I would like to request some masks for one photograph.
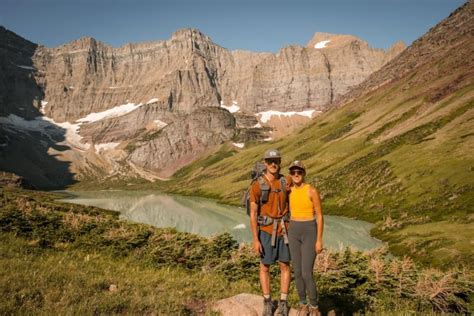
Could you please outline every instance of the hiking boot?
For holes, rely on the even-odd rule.
[[[261,315],[266,316],[272,316],[273,314],[273,304],[271,298],[268,299],[264,298],[264,301],[263,314]]]
[[[297,313],[297,316],[308,316],[309,312],[309,309],[307,304],[300,304],[300,308],[299,306]]]
[[[279,311],[277,315],[286,316],[288,316],[289,313],[289,309],[288,304],[286,300],[280,300],[278,305],[278,309]]]
[[[315,307],[311,305],[309,307],[308,316],[319,316],[321,315],[319,310],[318,306]]]

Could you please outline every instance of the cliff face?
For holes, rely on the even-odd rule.
[[[93,112],[99,112],[126,102],[145,103],[153,99],[169,110],[188,113],[200,107],[237,103],[242,110],[251,113],[269,110],[292,111],[312,108],[322,111],[339,96],[347,92],[350,87],[360,83],[372,73],[402,50],[404,46],[397,46],[389,52],[370,48],[366,42],[352,36],[317,33],[306,47],[292,46],[284,48],[276,54],[239,51],[231,52],[213,43],[209,38],[194,28],[175,32],[170,40],[128,45],[118,48],[113,48],[91,38],[83,38],[57,48],[50,49],[42,47],[36,50],[33,60],[35,65],[44,76],[37,76],[38,83],[43,87],[46,101],[45,114],[57,121],[72,121]]]
[[[217,108],[207,108],[205,109],[199,109],[192,113],[186,116],[169,127],[134,142],[129,158],[130,162],[144,169],[156,172],[159,176],[166,177],[171,176],[176,169],[194,160],[206,151],[209,147],[220,144],[232,138],[235,134],[235,119],[231,116],[229,116],[227,111]]]
[[[218,106],[220,99],[215,80],[217,76],[216,69],[212,63],[207,63],[206,59],[212,60],[224,50],[216,45],[211,46],[209,38],[195,30],[183,30],[174,34],[170,40],[140,44],[131,44],[115,49],[91,38],[83,38],[57,48],[50,49],[42,47],[36,51],[34,58],[35,65],[47,74],[38,80],[43,87],[48,105],[45,109],[46,115],[58,121],[73,121],[90,113],[103,111],[114,106],[130,102],[140,104],[156,98],[166,109],[188,113],[201,106]]]
[[[36,69],[33,66],[32,56],[34,55],[37,45],[22,38],[0,26],[0,116],[12,114],[28,118],[32,118],[39,115],[40,102],[44,97],[44,93],[36,83],[35,76]]]
[[[312,116],[287,114],[305,110],[324,110],[352,86],[359,83],[393,57],[402,47],[387,52],[370,48],[366,43],[354,37],[317,33],[306,47],[292,46],[284,48],[276,54],[241,51],[230,51],[213,43],[209,37],[194,29],[185,29],[175,32],[169,40],[125,45],[119,48],[114,48],[92,38],[83,38],[55,48],[48,48],[31,43],[1,28],[0,54],[4,57],[0,60],[1,113],[6,133],[17,129],[33,142],[41,134],[45,143],[49,144],[48,131],[54,129],[55,137],[61,131],[61,150],[45,150],[47,155],[55,154],[60,160],[72,162],[69,168],[74,178],[89,176],[139,175],[167,176],[217,145],[230,140],[241,141],[261,140],[287,134]],[[6,134],[0,140],[4,145],[0,148],[6,152],[13,139],[19,140]],[[21,120],[47,120],[48,124],[59,125],[60,129]],[[266,111],[287,113],[277,119],[262,113]],[[4,162],[9,165],[16,160],[11,157]],[[41,145],[35,152],[42,152]],[[231,112],[221,108],[228,106]]]

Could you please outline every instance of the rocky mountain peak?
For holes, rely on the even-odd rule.
[[[354,42],[359,42],[364,43],[368,46],[367,42],[363,41],[357,37],[352,35],[337,34],[318,32],[316,32],[313,37],[308,43],[306,47],[309,48],[315,48],[319,49],[326,48],[333,48],[345,46],[350,44]]]
[[[109,47],[109,46],[102,42],[97,40],[92,37],[86,36],[85,36],[78,39],[58,47],[59,49],[76,50],[97,50],[97,49]]]
[[[0,25],[0,48],[7,50],[12,50],[12,49],[16,50],[20,49],[21,50],[28,50],[29,52],[35,49],[37,45],[25,39],[11,31]]]
[[[402,41],[396,41],[388,50],[388,52],[395,51],[400,51],[406,48],[406,44]]]
[[[176,31],[172,34],[171,40],[179,40],[177,41],[184,40],[189,40],[191,39],[196,40],[200,40],[212,42],[211,38],[203,33],[198,29],[192,28],[184,28]]]

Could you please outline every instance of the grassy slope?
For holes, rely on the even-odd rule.
[[[57,202],[53,195],[40,192],[6,189],[0,187],[0,295],[0,314],[149,314],[168,315],[213,314],[208,308],[213,301],[244,292],[259,293],[258,272],[258,259],[248,246],[238,247],[227,233],[208,239],[170,229],[160,229],[141,224],[134,224],[119,219],[118,213],[95,208]],[[399,259],[388,256],[382,248],[368,254],[347,250],[338,253],[325,252],[318,258],[315,268],[320,304],[323,312],[334,309],[340,314],[351,314],[362,311],[380,314],[385,311],[397,314],[418,312],[426,314],[432,311],[465,312],[472,310],[472,273],[462,269],[451,269],[445,272],[434,269],[421,269],[408,258]],[[273,294],[278,297],[277,265],[271,268]],[[290,289],[289,301],[294,307],[298,301],[293,282]]]
[[[118,219],[118,213],[95,208],[71,205],[54,201],[58,196],[30,191],[4,190],[0,187],[0,291],[2,298],[0,305],[0,314],[113,314],[120,313],[174,315],[198,314],[207,308],[212,301],[244,292],[256,292],[256,282],[251,283],[244,278],[235,280],[216,270],[220,264],[227,262],[221,254],[228,259],[231,253],[237,251],[235,243],[223,235],[212,240],[185,233],[179,233],[171,229],[158,229],[143,225],[129,223]],[[251,270],[256,276],[256,262]],[[111,285],[116,285],[116,291],[109,290]]]
[[[2,296],[0,311],[6,314],[29,314],[33,312],[44,314],[96,314],[129,313],[148,314],[154,312],[161,314],[192,314],[206,308],[206,304],[210,301],[252,290],[247,282],[228,282],[221,276],[209,273],[190,272],[179,268],[164,267],[159,269],[144,265],[134,258],[115,258],[100,252],[90,253],[86,251],[71,249],[66,252],[55,249],[43,249],[29,242],[8,235],[0,234],[2,256],[0,260],[0,280]],[[117,292],[110,291],[110,285],[117,285]]]
[[[441,63],[428,64],[409,76],[378,89],[340,108],[334,109],[317,118],[297,133],[281,140],[263,144],[254,144],[239,152],[225,145],[213,155],[204,158],[180,170],[171,182],[157,184],[158,188],[186,194],[214,197],[226,203],[239,204],[242,192],[248,184],[248,174],[253,163],[259,160],[267,148],[278,148],[283,154],[283,171],[295,159],[302,159],[308,167],[308,180],[317,186],[324,198],[325,213],[349,216],[379,223],[373,233],[390,242],[391,250],[397,254],[409,253],[420,261],[440,265],[448,262],[469,263],[473,255],[470,243],[474,236],[472,228],[474,201],[474,134],[474,79],[470,71],[460,67],[458,61],[445,60]],[[437,75],[434,80],[425,80],[430,75],[434,71]],[[437,233],[449,226],[449,231],[458,233]],[[418,229],[423,230],[423,234],[417,234]]]

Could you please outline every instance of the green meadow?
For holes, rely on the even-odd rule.
[[[135,224],[119,219],[118,213],[97,208],[57,202],[59,196],[48,193],[2,188],[0,192],[0,286],[0,313],[9,315],[84,314],[216,315],[211,306],[215,301],[241,293],[260,293],[258,278],[258,259],[247,245],[238,245],[229,234],[222,234],[209,239],[171,229],[160,229],[142,224]],[[408,257],[394,258],[384,248],[365,253],[347,249],[340,252],[326,252],[319,256],[315,267],[322,312],[333,310],[339,313],[395,314],[402,313],[436,314],[442,312],[472,312],[473,278],[472,271],[460,268],[438,269],[422,267]],[[271,271],[274,291],[278,288],[278,270],[275,265]],[[289,299],[290,304],[296,306],[298,300],[292,284]]]

